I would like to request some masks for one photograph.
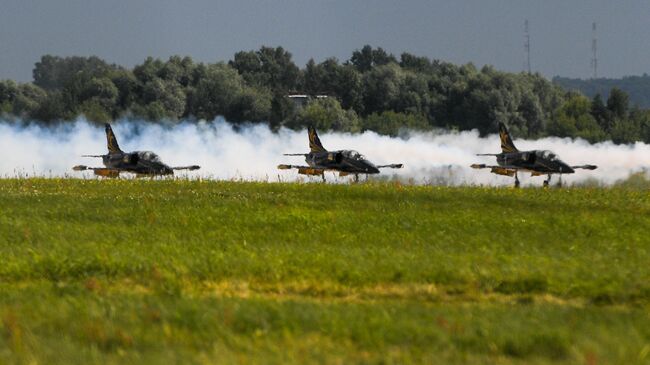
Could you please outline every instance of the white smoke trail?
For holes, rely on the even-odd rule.
[[[170,127],[154,124],[120,121],[113,126],[122,150],[152,150],[159,154],[162,160],[172,166],[195,164],[201,165],[201,170],[187,173],[190,177],[271,181],[310,180],[293,171],[276,169],[279,163],[304,164],[304,158],[283,156],[282,153],[300,153],[308,151],[307,133],[283,129],[274,134],[265,124],[250,125],[235,129],[221,118],[213,122],[183,123]],[[496,185],[509,185],[514,182],[512,178],[492,174],[487,170],[475,170],[468,167],[473,163],[495,164],[494,157],[477,157],[476,153],[498,153],[500,144],[497,134],[481,139],[475,130],[457,133],[412,133],[403,138],[393,138],[369,132],[361,134],[322,133],[320,137],[325,147],[331,150],[344,149],[355,149],[366,155],[369,160],[377,164],[404,163],[405,167],[399,170],[384,170],[381,177],[412,182],[451,185],[473,184]],[[79,157],[83,154],[102,154],[107,151],[103,127],[80,120],[53,128],[45,128],[34,125],[22,126],[0,121],[0,177],[22,176],[68,176],[91,177],[90,173],[78,173],[71,171],[71,167],[78,164],[101,167],[101,160]],[[596,179],[600,184],[609,184],[650,167],[650,145],[639,143],[632,145],[617,145],[607,142],[591,145],[584,141],[558,138],[545,138],[536,141],[520,140],[514,141],[519,149],[548,149],[555,152],[570,165],[595,164],[600,167],[594,171],[579,170],[576,174],[563,176],[563,180],[568,184]],[[530,178],[524,173],[522,184],[540,185],[544,177]],[[328,181],[348,181],[349,178],[336,178],[334,174],[327,174]]]

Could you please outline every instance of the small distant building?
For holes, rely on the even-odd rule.
[[[291,94],[286,96],[293,101],[294,105],[298,108],[304,107],[306,105],[313,100],[318,99],[325,99],[330,97],[327,95],[317,95],[297,94]]]

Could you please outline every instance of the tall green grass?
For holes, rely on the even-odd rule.
[[[344,185],[286,184],[167,180],[114,180],[0,179],[0,312],[3,334],[0,338],[0,363],[214,363],[265,362],[278,363],[642,363],[650,361],[650,196],[646,190],[625,188],[519,189],[418,187],[389,183]]]

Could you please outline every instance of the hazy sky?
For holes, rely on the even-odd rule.
[[[258,49],[261,45],[282,46],[293,54],[295,62],[301,67],[312,57],[318,62],[332,55],[342,61],[349,59],[352,52],[366,44],[380,46],[397,55],[404,51],[456,63],[492,64],[498,69],[522,72],[525,60],[523,26],[525,18],[530,22],[532,69],[548,76],[590,77],[591,25],[594,20],[598,25],[599,76],[613,77],[650,73],[650,0],[607,1],[603,0],[459,0],[453,1],[411,0],[394,1],[382,0],[254,0],[184,0],[0,0],[0,79],[31,80],[32,65],[44,54],[62,55],[96,55],[108,61],[131,67],[149,56],[166,58],[173,54],[188,55],[202,62],[228,61],[236,51]]]

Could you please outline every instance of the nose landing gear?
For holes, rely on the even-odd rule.
[[[515,172],[515,182],[514,186],[515,188],[519,188],[520,186],[520,182],[518,178],[517,172]]]

